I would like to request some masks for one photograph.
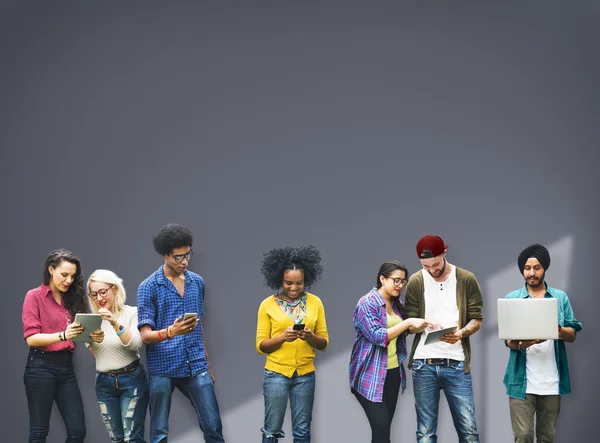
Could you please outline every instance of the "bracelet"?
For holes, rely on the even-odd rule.
[[[121,325],[119,327],[119,331],[115,334],[118,336],[119,336],[125,332],[125,328]]]
[[[163,341],[165,340],[165,337],[163,337],[160,330],[157,330],[157,333],[160,340]]]
[[[174,336],[171,331],[171,327],[169,326],[167,329],[166,334],[168,339],[170,339],[174,337]]]
[[[521,351],[522,350],[520,341],[518,344],[518,349]]]
[[[65,341],[65,339],[63,335],[64,333],[64,331],[62,331],[58,333],[58,337],[61,342],[64,341]]]

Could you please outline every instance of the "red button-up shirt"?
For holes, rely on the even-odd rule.
[[[38,333],[57,333],[65,330],[69,324],[73,321],[73,317],[64,306],[64,301],[62,298],[60,305],[54,298],[50,286],[42,285],[27,292],[23,305],[22,316],[24,339]],[[67,350],[73,352],[75,348],[75,344],[70,339],[43,347],[39,347],[39,349],[50,352]]]

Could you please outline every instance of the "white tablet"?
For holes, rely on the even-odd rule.
[[[452,327],[448,327],[432,331],[430,331],[427,335],[425,340],[424,345],[428,345],[434,343],[439,342],[441,337],[444,335],[455,332],[457,328],[457,326],[450,326]]]
[[[555,298],[535,298],[507,299],[497,299],[498,319],[498,329],[499,339],[508,340],[556,339],[558,339],[558,300]]]
[[[82,342],[91,343],[92,339],[88,336],[93,332],[101,328],[102,318],[101,314],[89,314],[77,313],[73,322],[81,324],[84,328],[84,331],[79,335],[70,340],[77,342]]]

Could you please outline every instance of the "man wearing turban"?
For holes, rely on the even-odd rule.
[[[409,317],[425,318],[430,322],[442,327],[457,326],[456,332],[442,336],[441,341],[426,345],[422,332],[415,336],[409,360],[409,366],[412,370],[412,376],[417,418],[417,443],[437,441],[437,431],[440,390],[443,389],[452,413],[453,422],[459,438],[459,442],[480,442],[476,424],[470,368],[471,351],[469,337],[480,329],[482,318],[482,296],[479,284],[471,272],[448,263],[446,259],[447,246],[439,236],[427,235],[418,241],[416,251],[423,268],[411,276],[407,285],[406,296],[406,306]]]
[[[545,281],[545,274],[550,265],[550,254],[543,245],[533,244],[524,249],[519,255],[517,261],[519,269],[525,280],[524,286],[508,294],[505,298],[558,298],[558,321],[559,338],[555,340],[509,340],[505,343],[510,349],[510,355],[504,378],[504,382],[509,399],[512,428],[516,443],[534,443],[534,416],[536,420],[535,433],[538,442],[551,443],[555,441],[555,428],[560,408],[561,396],[571,392],[567,356],[564,342],[575,342],[576,333],[582,329],[582,324],[576,320],[567,293],[551,287]]]

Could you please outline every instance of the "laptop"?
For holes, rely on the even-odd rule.
[[[556,339],[558,339],[558,300],[555,298],[536,298],[508,299],[504,298],[497,300],[498,320],[498,329],[499,339],[506,340]]]

